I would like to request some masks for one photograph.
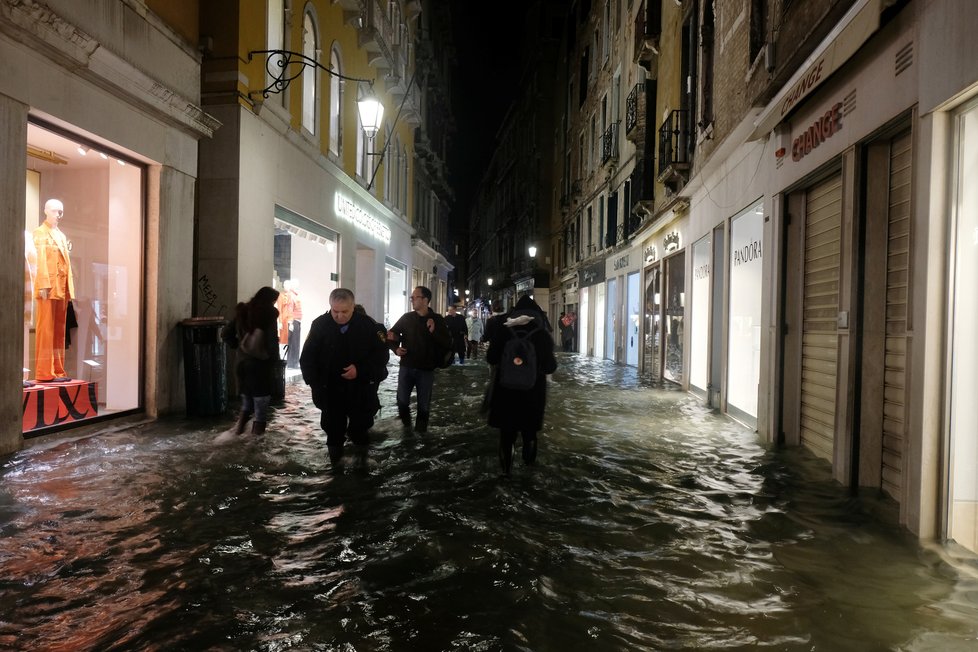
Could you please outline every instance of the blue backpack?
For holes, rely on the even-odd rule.
[[[505,342],[498,371],[500,385],[508,389],[525,391],[531,389],[536,384],[538,374],[536,350],[531,338],[540,329],[535,320],[533,328],[521,331],[508,326],[506,327],[510,332],[511,338]]]

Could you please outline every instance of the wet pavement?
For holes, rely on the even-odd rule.
[[[232,421],[173,419],[131,426],[110,426],[98,436],[39,442],[0,462],[0,648],[32,650],[799,650],[978,650],[978,563],[952,546],[923,545],[885,519],[887,504],[853,497],[831,480],[827,466],[800,450],[779,450],[760,444],[755,434],[680,391],[642,386],[634,370],[565,354],[553,379],[537,466],[525,468],[517,458],[511,478],[498,475],[495,433],[477,413],[487,369],[482,360],[437,372],[431,427],[425,436],[402,432],[393,407],[394,372],[382,390],[383,409],[365,459],[349,449],[342,472],[330,470],[318,416],[304,385],[292,385],[263,437],[228,435]]]

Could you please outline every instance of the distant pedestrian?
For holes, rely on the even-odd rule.
[[[501,304],[497,303],[491,307],[492,314],[486,322],[482,339],[482,341],[487,343],[487,353],[486,358],[489,363],[489,376],[484,393],[482,403],[480,407],[480,414],[488,414],[493,388],[495,383],[496,365],[492,363],[488,354],[488,348],[494,335],[502,325],[505,320],[506,315]]]
[[[554,351],[553,337],[547,329],[547,321],[541,308],[528,296],[522,296],[500,327],[494,329],[487,354],[487,361],[497,369],[493,377],[489,405],[488,424],[500,430],[499,453],[500,466],[504,474],[508,475],[511,469],[514,444],[518,435],[522,436],[522,458],[526,464],[534,464],[537,454],[537,435],[543,424],[547,387],[547,375],[553,373],[557,367]],[[515,389],[504,384],[504,371],[499,365],[524,364],[524,360],[507,361],[503,358],[507,342],[521,336],[526,337],[532,345],[536,364],[535,381],[528,389]]]
[[[300,356],[300,365],[304,382],[310,386],[314,404],[322,410],[321,426],[325,433],[329,457],[334,466],[341,463],[344,443],[347,437],[357,446],[365,447],[368,442],[368,431],[380,406],[377,397],[377,384],[386,376],[389,353],[382,331],[373,320],[364,313],[354,313],[355,299],[353,292],[344,288],[336,288],[329,296],[330,311],[314,319]]]
[[[484,325],[477,313],[474,310],[466,320],[467,325],[468,349],[467,353],[469,358],[474,359],[478,358],[479,345],[482,339],[484,331]]]
[[[501,304],[492,305],[492,313],[490,317],[486,322],[483,337],[483,341],[489,343],[498,328],[501,327],[505,319],[506,314]]]
[[[241,302],[236,305],[234,321],[223,329],[222,337],[237,353],[236,377],[241,400],[241,408],[234,430],[235,434],[242,434],[253,415],[252,434],[260,435],[265,432],[268,420],[268,410],[279,361],[279,352],[277,328],[278,311],[275,306],[279,292],[269,286],[261,288],[247,303]]]
[[[564,352],[573,352],[574,348],[574,343],[576,339],[576,316],[574,312],[569,312],[562,315],[559,321],[560,336],[561,342],[561,347]]]
[[[452,345],[455,352],[458,356],[459,364],[464,364],[467,349],[468,329],[465,319],[462,315],[458,314],[456,306],[450,306],[444,319],[452,338]]]
[[[400,420],[406,427],[411,428],[410,400],[412,392],[417,388],[417,417],[414,429],[421,434],[427,431],[434,378],[434,370],[438,365],[439,354],[450,346],[451,337],[443,317],[430,309],[431,291],[427,287],[419,286],[412,291],[410,297],[413,310],[401,316],[387,332],[388,345],[400,359],[396,401]]]

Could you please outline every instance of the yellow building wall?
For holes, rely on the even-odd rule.
[[[385,108],[382,131],[375,137],[374,150],[379,153],[384,147],[386,134],[395,118],[399,104],[388,92],[383,78],[387,71],[378,71],[368,63],[367,53],[358,46],[360,31],[345,20],[343,8],[331,0],[315,0],[308,3],[296,3],[285,48],[295,52],[302,52],[302,26],[306,7],[312,7],[319,33],[320,63],[328,68],[333,47],[339,50],[343,76],[376,80],[372,87]],[[261,5],[261,10],[241,12],[239,24],[240,35],[238,52],[240,73],[248,80],[248,88],[240,88],[244,105],[249,93],[259,93],[265,85],[265,55],[255,55],[249,62],[248,52],[266,49],[266,15],[263,2],[251,1]],[[345,80],[343,98],[342,124],[343,141],[340,164],[347,175],[354,177],[356,173],[358,131],[360,127],[357,109],[358,90],[367,91],[367,85]],[[325,155],[329,152],[330,114],[330,78],[327,72],[321,71],[319,82],[320,95],[317,137],[320,151]],[[301,129],[302,90],[301,78],[297,78],[287,89],[291,129]],[[413,152],[414,129],[402,119],[393,127],[401,143],[411,156]],[[406,213],[411,216],[414,207],[413,189],[414,167],[413,162],[408,168]],[[372,192],[378,197],[384,197],[386,170],[382,166],[376,175]],[[382,165],[386,165],[392,154],[389,150]],[[226,5],[223,0],[215,5]],[[211,9],[219,11],[228,7]]]

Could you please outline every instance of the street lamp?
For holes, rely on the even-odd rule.
[[[490,276],[487,280],[488,285],[491,287],[493,284],[493,280]]]
[[[373,138],[380,128],[384,113],[384,107],[375,94],[371,86],[357,102],[361,126],[368,138]]]
[[[535,258],[537,251],[537,247],[533,245],[530,245],[528,249],[529,256],[532,258]]]

